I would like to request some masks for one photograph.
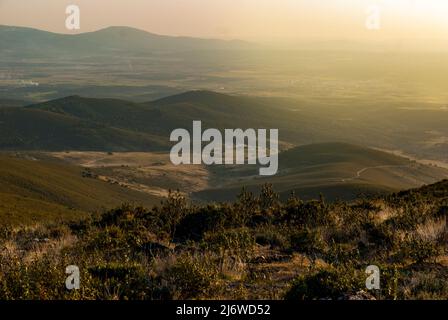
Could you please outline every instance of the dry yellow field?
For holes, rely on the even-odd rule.
[[[153,195],[158,196],[166,196],[170,190],[179,190],[186,194],[206,189],[209,185],[209,173],[204,165],[173,165],[169,158],[169,153],[153,152],[121,152],[117,153],[95,152],[72,151],[68,152],[48,152],[43,154],[76,165],[81,166],[93,171],[99,179]]]

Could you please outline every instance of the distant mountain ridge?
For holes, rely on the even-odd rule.
[[[6,56],[15,57],[19,56],[32,57],[43,57],[48,58],[54,56],[76,57],[80,55],[115,55],[121,52],[132,52],[136,54],[206,50],[224,50],[247,49],[253,45],[246,42],[237,40],[228,40],[205,39],[186,37],[179,37],[160,35],[129,27],[110,27],[91,32],[75,34],[66,34],[54,33],[31,28],[0,25],[0,43],[8,44],[0,47],[0,53]]]

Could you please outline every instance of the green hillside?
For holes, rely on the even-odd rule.
[[[279,140],[285,144],[299,145],[319,143],[335,140],[359,145],[366,145],[395,150],[406,146],[409,140],[423,140],[411,154],[425,153],[426,157],[431,159],[431,154],[442,155],[444,151],[442,124],[447,116],[439,113],[431,123],[426,116],[415,115],[410,111],[395,111],[404,119],[413,125],[408,128],[404,125],[396,126],[393,121],[400,122],[383,107],[374,118],[361,116],[355,112],[344,114],[343,118],[353,117],[353,121],[338,120],[336,110],[308,107],[297,101],[278,98],[266,98],[230,95],[207,91],[195,90],[144,103],[137,103],[119,99],[87,98],[76,95],[23,107],[0,108],[1,137],[0,149],[61,150],[161,151],[170,149],[169,135],[175,128],[185,128],[191,131],[192,121],[201,120],[204,128],[275,128],[279,129]],[[436,131],[430,131],[433,126]],[[387,127],[381,123],[388,123]]]
[[[114,151],[160,149],[168,143],[161,138],[148,134],[108,126],[102,123],[75,117],[70,115],[30,108],[0,108],[0,149],[7,150],[109,150]]]
[[[200,199],[210,199],[231,200],[245,185],[249,190],[256,191],[263,183],[272,183],[282,196],[286,197],[293,191],[298,195],[304,198],[315,198],[321,193],[331,199],[355,199],[359,194],[386,193],[420,186],[424,184],[433,183],[444,178],[448,177],[448,170],[419,164],[408,159],[372,149],[344,143],[322,143],[297,147],[280,153],[279,158],[279,170],[276,176],[270,177],[258,177],[258,167],[252,166],[241,166],[213,167],[214,180],[218,186],[214,189],[196,193],[195,196]]]
[[[30,103],[22,100],[11,99],[5,98],[0,98],[0,108],[9,107],[21,107],[25,106],[29,104]]]
[[[135,131],[156,134],[163,134],[165,138],[174,128],[191,128],[192,120],[201,120],[204,126],[222,129],[239,127],[244,128],[278,128],[282,130],[282,137],[289,140],[304,139],[314,131],[311,125],[297,126],[293,120],[299,120],[298,116],[286,108],[284,100],[267,100],[259,98],[242,96],[234,96],[208,91],[191,91],[144,103],[136,103],[115,99],[98,99],[73,96],[28,106],[27,108],[47,111],[76,117],[85,120],[98,122],[103,124]],[[306,116],[301,116],[300,123],[312,122],[317,123],[319,119],[311,119]]]
[[[144,132],[156,132],[153,124],[160,114],[157,111],[149,108],[145,105],[117,99],[102,99],[86,98],[78,96],[70,96],[64,98],[53,100],[46,102],[27,106],[26,109],[35,110],[41,110],[67,116],[74,117],[81,120],[93,122],[99,125],[108,126],[118,128],[127,129],[135,133]]]
[[[43,220],[76,219],[90,212],[119,205],[124,202],[134,202],[149,206],[158,202],[157,197],[127,189],[117,185],[113,185],[93,178],[83,177],[83,169],[79,167],[50,162],[45,162],[28,159],[23,159],[8,155],[0,155],[0,223],[28,223]]]
[[[100,99],[71,96],[21,108],[0,108],[0,122],[4,124],[1,129],[0,149],[41,150],[99,150],[128,151],[169,150],[169,135],[175,128],[186,128],[191,130],[192,120],[201,120],[204,128],[277,128],[281,132],[280,141],[289,143],[299,144],[329,140],[340,130],[321,117],[292,111],[290,103],[283,99],[268,99],[240,96],[232,96],[206,91],[192,91],[147,103],[137,103],[115,99]]]

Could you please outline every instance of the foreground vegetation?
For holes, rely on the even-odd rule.
[[[190,203],[181,194],[174,192],[158,206],[148,209],[127,205],[80,221],[24,227],[2,226],[0,238],[0,299],[448,299],[447,219],[448,209],[448,179],[433,185],[388,196],[347,202],[327,203],[324,198],[304,202],[293,195],[283,203],[269,185],[264,186],[258,196],[243,190],[235,202],[231,203],[195,205]],[[378,265],[381,271],[381,289],[372,291],[365,290],[366,270],[367,265]],[[65,287],[67,265],[78,265],[81,275],[81,285],[79,290],[68,291]]]

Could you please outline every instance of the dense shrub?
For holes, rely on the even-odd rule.
[[[353,294],[365,288],[365,279],[360,274],[353,270],[344,268],[337,269],[334,268],[326,270],[321,270],[315,273],[298,277],[292,284],[292,286],[286,294],[285,298],[289,300],[303,300],[326,299],[338,299],[347,294]]]
[[[226,227],[230,227],[235,223],[232,216],[231,208],[226,206],[208,205],[208,206],[198,209],[198,211],[184,217],[179,223],[176,230],[175,239],[179,241],[193,240],[194,241],[200,241],[206,232],[217,232],[224,229]]]
[[[382,198],[349,202],[326,203],[323,198],[304,202],[293,195],[285,202],[281,201],[270,185],[265,185],[258,196],[244,190],[234,203],[192,204],[181,193],[173,192],[159,206],[149,209],[127,205],[79,221],[56,224],[0,228],[0,299],[157,299],[260,298],[265,299],[285,297],[292,299],[344,299],[354,294],[359,298],[374,296],[380,299],[446,299],[448,276],[446,261],[448,235],[446,223],[448,203],[447,181],[440,187],[431,186]],[[365,288],[365,267],[372,264],[379,265],[381,274],[381,289],[370,294],[356,295]],[[79,266],[81,274],[81,290],[68,291],[65,287],[65,267],[73,264]],[[391,210],[379,214],[380,206]]]
[[[184,299],[205,298],[216,285],[218,278],[218,271],[215,263],[206,256],[181,256],[176,262],[163,273],[161,277],[166,283],[165,289],[169,294],[171,299]]]
[[[297,251],[311,255],[316,255],[324,252],[326,248],[326,244],[324,240],[320,231],[316,229],[305,228],[305,229],[295,232],[291,234],[290,239],[291,249]]]
[[[245,228],[235,229],[227,230],[217,233],[209,233],[205,236],[203,245],[209,250],[218,254],[220,269],[222,272],[226,258],[226,257],[230,257],[235,261],[240,261],[242,262],[250,258],[253,253],[255,243],[255,239],[249,230]]]
[[[301,227],[305,226],[308,227],[315,227],[325,225],[332,223],[331,216],[330,218],[328,207],[322,199],[320,200],[310,201],[305,203],[300,201],[294,202],[289,202],[285,210],[286,212],[283,217],[284,221],[296,226]]]
[[[343,264],[345,265],[350,264],[354,264],[358,261],[360,261],[360,254],[358,246],[355,244],[348,243],[340,244],[336,243],[332,243],[329,247],[328,252],[326,256],[326,261],[335,265]]]
[[[188,205],[187,200],[185,196],[178,192],[172,192],[170,191],[168,196],[165,201],[162,202],[161,206],[155,209],[156,213],[160,220],[159,225],[161,229],[165,231],[173,238],[176,232],[176,229],[180,221],[189,214],[191,213],[192,208]]]
[[[49,255],[45,255],[40,259],[31,264],[25,264],[16,256],[11,256],[6,259],[2,259],[0,268],[1,272],[0,283],[0,299],[23,299],[27,300],[42,299],[62,299],[66,292],[64,284],[65,279],[64,270],[65,270],[64,259]]]
[[[151,279],[147,270],[141,265],[134,263],[113,262],[113,263],[102,264],[95,266],[89,267],[88,271],[91,277],[91,286],[98,291],[98,298],[105,299],[118,299],[123,300],[148,299],[151,295],[152,288]]]
[[[367,240],[372,243],[380,247],[389,249],[394,247],[397,243],[397,241],[394,230],[389,224],[384,223],[378,224],[369,223],[364,225],[364,230],[366,230]]]
[[[405,241],[402,247],[401,252],[405,258],[413,259],[411,260],[416,263],[433,262],[435,258],[441,254],[441,250],[438,245],[438,244],[431,241],[413,237],[412,237]]]
[[[288,238],[288,232],[290,231],[285,228],[277,227],[272,227],[268,225],[265,225],[257,229],[255,233],[255,242],[260,245],[264,246],[268,245],[272,248],[277,248],[285,250],[290,247],[289,239]]]

